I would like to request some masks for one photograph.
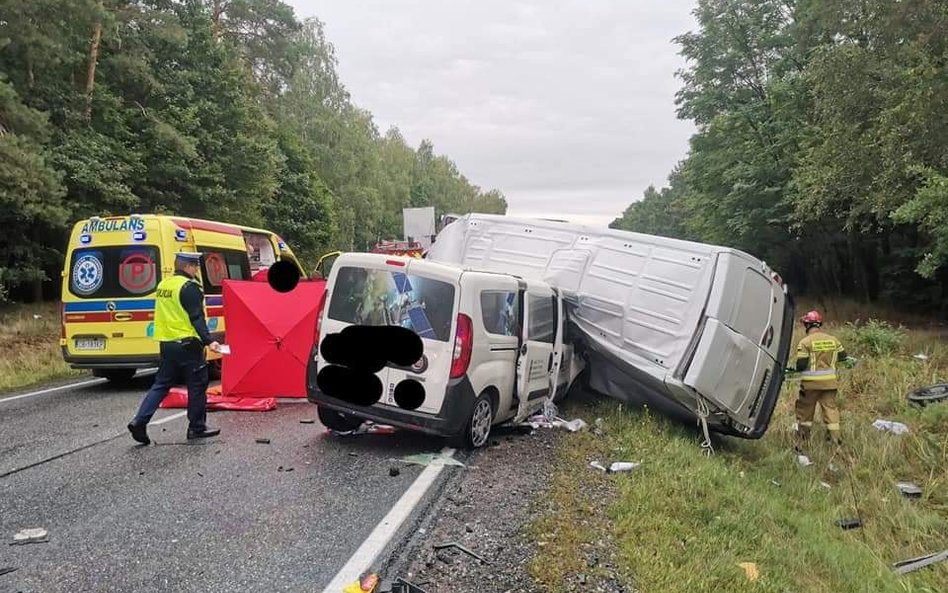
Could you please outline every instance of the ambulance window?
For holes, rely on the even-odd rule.
[[[237,280],[246,280],[250,278],[250,269],[246,253],[240,251],[203,248],[199,246],[198,251],[205,253],[202,263],[201,275],[205,294],[212,295],[222,294],[223,281],[228,279]]]
[[[73,252],[69,269],[69,291],[80,298],[116,298],[144,296],[153,292],[157,284],[160,267],[159,253],[156,247],[142,246],[109,247],[78,249]]]
[[[533,295],[528,295],[529,310],[528,315],[528,340],[537,341],[547,343],[553,343],[555,339],[556,329],[556,308],[554,307],[555,299],[548,297],[541,297]]]
[[[269,237],[265,234],[244,232],[244,237],[247,248],[247,255],[249,259],[250,271],[255,272],[262,268],[268,268],[276,262],[276,254],[272,243]]]
[[[519,336],[519,305],[517,292],[497,291],[483,291],[481,295],[482,320],[486,331],[490,334],[506,336]]]

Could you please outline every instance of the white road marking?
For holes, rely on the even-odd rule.
[[[91,385],[100,384],[107,380],[102,378],[98,378],[46,389],[41,390],[10,397],[0,398],[0,403],[12,401],[46,394],[67,389],[82,387]]]
[[[379,555],[385,548],[445,467],[443,463],[433,462],[426,467],[385,516],[328,585],[324,588],[323,593],[339,593],[347,585],[356,580],[365,572],[370,569]],[[446,447],[441,452],[442,458],[450,458],[455,453],[454,449]]]
[[[187,411],[181,411],[163,418],[149,422],[149,426],[154,426],[166,423],[175,420],[187,415]]]
[[[0,403],[12,401],[46,394],[63,390],[82,387],[104,383],[108,380],[104,378],[96,378],[45,389],[9,397],[4,398],[0,398]],[[156,369],[148,369],[139,372],[136,377],[144,376],[156,372]]]

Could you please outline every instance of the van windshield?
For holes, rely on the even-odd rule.
[[[144,245],[99,247],[77,249],[73,252],[69,268],[69,289],[72,294],[80,298],[108,298],[139,297],[147,295],[153,292],[157,284],[160,267],[159,253],[157,247]]]
[[[376,326],[385,325],[398,325],[414,331],[421,337],[445,342],[449,340],[454,308],[455,289],[451,284],[441,281],[392,271],[351,267],[341,267],[338,272],[329,305],[328,315],[330,319],[351,324]]]

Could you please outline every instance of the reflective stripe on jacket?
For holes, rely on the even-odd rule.
[[[797,351],[797,361],[805,361],[805,367],[801,372],[802,389],[807,390],[833,390],[838,389],[838,383],[837,364],[840,354],[844,352],[844,347],[836,338],[824,332],[818,330],[808,335],[800,341]]]

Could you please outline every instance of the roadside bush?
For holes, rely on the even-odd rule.
[[[869,355],[882,356],[894,353],[900,349],[906,337],[906,331],[902,326],[895,327],[883,320],[870,319],[864,323],[858,321],[847,324],[847,330],[845,334],[844,344],[848,349]]]

